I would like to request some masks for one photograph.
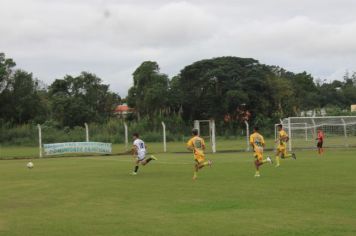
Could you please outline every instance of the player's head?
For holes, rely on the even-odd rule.
[[[198,134],[198,129],[194,128],[192,130],[192,135],[197,136]]]
[[[259,132],[259,127],[258,126],[254,126],[253,131],[255,132]]]
[[[135,132],[134,134],[133,132],[133,139],[135,139],[139,138],[139,133]]]
[[[278,124],[277,127],[279,131],[282,130],[283,127],[282,124]]]
[[[322,130],[322,128],[320,126],[318,129],[318,132],[321,132]]]

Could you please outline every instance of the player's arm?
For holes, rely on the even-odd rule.
[[[254,151],[254,142],[253,137],[250,136],[249,141],[249,142],[251,146],[253,151]]]
[[[194,150],[194,148],[192,140],[189,140],[187,143],[187,150],[192,151]]]
[[[192,151],[194,151],[194,147],[192,146],[187,145],[187,150]]]
[[[206,141],[202,140],[202,150],[204,150],[205,152],[206,147],[205,142]]]
[[[131,151],[132,155],[137,155],[137,149],[138,151],[137,146],[133,145]]]
[[[261,142],[263,148],[265,148],[265,142],[263,136]]]
[[[277,138],[276,143],[279,142],[288,142],[289,140],[289,138],[287,134],[283,134],[285,135],[280,135],[278,139]]]
[[[275,143],[276,143],[280,142],[284,140],[284,136],[280,135],[279,136],[276,140]]]

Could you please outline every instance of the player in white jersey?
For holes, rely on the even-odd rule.
[[[133,170],[132,175],[137,175],[138,167],[139,169],[139,164],[144,165],[148,164],[151,160],[157,160],[157,158],[152,155],[148,158],[147,159],[145,158],[146,154],[146,146],[143,140],[139,139],[139,135],[138,133],[134,133],[133,136],[133,146],[132,151],[135,158],[136,158],[135,163],[134,172]]]

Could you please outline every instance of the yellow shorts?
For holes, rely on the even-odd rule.
[[[205,160],[205,156],[203,155],[195,155],[194,158],[195,161],[199,163],[206,161]]]
[[[287,150],[285,145],[279,145],[277,148],[277,153],[280,153],[284,156],[288,155],[287,154]]]
[[[258,161],[262,161],[263,159],[263,154],[259,152],[255,152],[254,155],[254,156]]]

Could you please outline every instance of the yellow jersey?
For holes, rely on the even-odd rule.
[[[198,136],[194,136],[187,142],[187,146],[193,149],[193,152],[195,156],[204,156],[205,143],[204,139]]]
[[[250,143],[253,147],[255,152],[263,153],[261,152],[263,152],[263,148],[265,144],[264,137],[260,134],[258,132],[254,132],[254,133],[250,135]]]
[[[285,130],[281,129],[283,130],[279,131],[279,137],[280,143],[278,144],[285,146],[288,138],[287,132],[286,134]]]

